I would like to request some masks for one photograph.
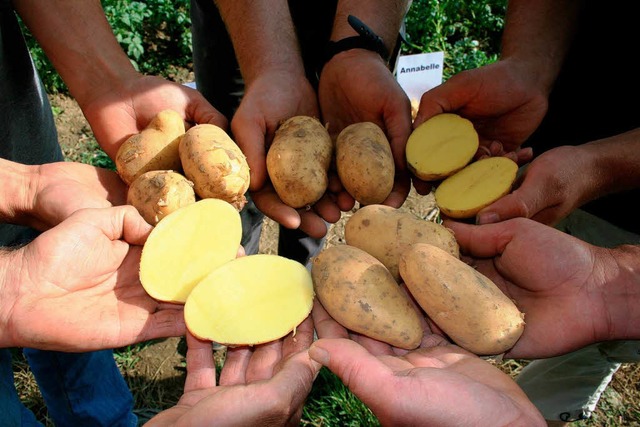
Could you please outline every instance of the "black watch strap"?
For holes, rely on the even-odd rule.
[[[376,34],[365,24],[353,15],[348,15],[348,21],[352,28],[358,32],[358,36],[353,36],[337,41],[329,41],[325,48],[323,65],[331,59],[335,55],[341,52],[358,48],[373,51],[379,54],[385,62],[389,62],[389,53],[381,37]]]

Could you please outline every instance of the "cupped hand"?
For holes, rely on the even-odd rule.
[[[227,130],[228,120],[210,104],[201,93],[190,87],[155,76],[147,76],[135,73],[131,78],[123,79],[120,86],[110,87],[107,93],[97,93],[83,102],[80,106],[91,127],[96,138],[101,147],[111,159],[115,159],[118,148],[128,137],[143,130],[155,116],[159,112],[166,109],[171,109],[181,114],[187,125],[209,123],[219,126]]]
[[[593,177],[587,172],[591,169],[589,164],[590,157],[580,147],[568,146],[562,146],[548,151],[540,155],[528,166],[515,182],[513,191],[480,211],[476,217],[476,223],[481,224],[492,223],[518,217],[530,218],[547,225],[554,225],[578,207],[597,196],[592,189],[597,186],[598,177]]]
[[[3,290],[6,296],[12,295],[16,298],[9,314],[7,331],[12,331],[12,345],[64,351],[85,351],[119,347],[161,337],[179,336],[185,332],[182,306],[159,303],[146,293],[139,281],[139,264],[141,249],[151,228],[131,205],[98,209],[84,209],[77,211],[57,226],[43,233],[26,246],[7,253],[13,273],[6,275]]]
[[[485,426],[510,425],[546,426],[544,419],[524,393],[510,377],[488,362],[433,335],[428,345],[399,356],[391,355],[375,355],[354,341],[344,338],[333,339],[321,338],[310,347],[309,354],[312,359],[330,369],[365,404],[370,408],[383,425],[430,426],[457,426],[464,425]]]
[[[175,425],[179,423],[186,425],[251,425],[270,426],[299,425],[304,402],[321,367],[309,358],[307,351],[313,339],[313,324],[310,317],[283,339],[251,348],[247,347],[228,348],[220,380],[220,384],[216,386],[216,373],[210,342],[200,341],[187,334],[187,376],[184,394],[176,406],[161,413],[149,422],[149,426]]]
[[[542,358],[563,354],[608,337],[609,329],[608,321],[613,317],[606,309],[606,293],[602,283],[605,279],[603,261],[598,259],[604,249],[595,247],[553,228],[525,218],[517,218],[498,223],[485,225],[474,225],[445,220],[445,225],[453,231],[467,262],[490,279],[511,299],[525,315],[525,326],[523,334],[506,356],[516,358]]]

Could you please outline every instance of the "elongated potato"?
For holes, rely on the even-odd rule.
[[[179,156],[181,160],[185,176],[194,183],[195,193],[202,198],[217,198],[228,202],[239,210],[246,204],[245,194],[248,189],[250,181],[249,167],[245,156],[237,145],[223,129],[212,124],[200,124],[189,129],[181,139],[179,147]]]
[[[467,264],[439,248],[425,243],[416,243],[403,252],[400,259],[400,273],[407,287],[417,302],[435,323],[458,345],[478,355],[494,355],[503,353],[512,348],[523,333],[525,325],[524,316],[513,302],[488,278]]]
[[[217,267],[235,258],[240,247],[242,227],[239,212],[229,203],[219,199],[203,199],[184,207],[165,217],[151,232],[143,247],[140,263],[140,282],[150,296],[161,301],[184,303],[187,297],[196,284]]]
[[[398,265],[400,253],[413,243],[430,243],[445,250],[459,259],[459,246],[452,232],[443,225],[420,218],[410,212],[400,210],[384,205],[370,205],[358,209],[347,221],[345,225],[345,242],[349,245],[360,248],[376,258],[386,266],[396,280],[400,280]]]
[[[443,214],[452,218],[472,218],[483,208],[489,205],[510,192],[517,175],[518,165],[507,157],[491,157],[475,161],[439,184],[434,193],[436,203]]]
[[[259,344],[276,340],[286,335],[297,327],[310,313],[313,305],[314,295],[312,280],[308,270],[301,263],[276,255],[258,254],[237,258],[219,267],[199,282],[188,297],[184,309],[185,321],[190,332],[200,338],[232,346]]]
[[[176,112],[172,110],[165,110],[158,113],[145,129],[127,139],[118,149],[115,160],[116,169],[123,181],[129,185],[140,175],[151,170],[168,170],[181,171],[182,167],[178,151],[180,138],[185,132],[185,126],[182,117]]]
[[[272,143],[267,153],[266,164],[268,173],[275,190],[282,202],[293,208],[300,208],[313,205],[325,194],[328,184],[328,172],[333,154],[333,143],[327,130],[317,118],[306,116],[295,116],[286,120],[278,127]]]
[[[406,156],[408,167],[414,175],[425,181],[438,181],[451,175],[463,168],[471,161],[479,146],[479,139],[472,123],[468,120],[456,114],[448,113],[443,113],[429,119],[417,127],[410,135],[406,147]]]
[[[131,184],[128,190],[127,197],[127,203],[135,207],[141,215],[149,224],[154,225],[169,214],[180,208],[196,202],[196,198],[192,183],[181,174],[170,170],[165,171],[149,171],[137,177]]]
[[[382,203],[390,194],[394,184],[395,172],[395,164],[388,139],[380,127],[373,122],[359,122],[351,125],[342,130],[336,140],[336,166],[338,175],[346,191],[357,201],[362,205],[377,204]]]
[[[324,249],[313,259],[311,271],[314,287],[317,297],[331,317],[343,326],[348,329],[400,348],[413,349],[420,344],[423,334],[420,316],[407,295],[397,283],[382,263],[361,249],[347,245],[338,245]]]

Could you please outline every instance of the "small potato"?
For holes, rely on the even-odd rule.
[[[145,129],[140,132],[129,137],[118,149],[115,160],[116,170],[124,182],[129,185],[139,176],[146,172],[153,170],[170,170],[181,171],[182,167],[178,152],[180,138],[185,132],[185,125],[181,116],[173,110],[165,110],[158,113]]]
[[[293,208],[299,208],[311,206],[325,194],[328,184],[328,170],[331,163],[333,152],[333,143],[327,130],[318,119],[306,116],[294,116],[283,122],[277,130],[273,142],[268,151],[266,159],[267,170],[274,188],[282,202]]]
[[[435,222],[422,219],[410,212],[397,209],[384,205],[368,205],[357,210],[347,221],[345,225],[345,238],[346,244],[360,248],[376,258],[386,266],[396,280],[400,280],[398,265],[400,254],[410,245],[414,243],[430,243],[445,250],[453,256],[459,259],[459,246],[452,232],[444,226]]]
[[[458,345],[478,355],[494,355],[501,354],[512,348],[523,333],[525,325],[524,316],[512,301],[488,278],[467,264],[439,248],[425,243],[415,243],[401,254],[399,266],[401,276],[410,292],[417,302],[435,323]]]
[[[336,140],[336,166],[338,175],[344,187],[351,196],[362,205],[377,204],[382,203],[390,194],[394,184],[395,172],[395,165],[389,142],[381,128],[374,123],[368,122],[353,123],[341,131]]]
[[[314,287],[317,297],[331,317],[347,329],[400,348],[413,349],[419,345],[423,336],[423,329],[420,316],[407,295],[397,283],[386,268],[378,260],[360,249],[347,245],[336,245],[323,250],[313,259],[311,271]]]
[[[168,170],[166,171],[150,171],[141,175],[133,181],[128,190],[127,199],[127,204],[134,206],[145,220],[151,225],[155,225],[167,215],[184,206],[195,203],[196,199],[195,193],[193,189],[193,184],[182,175],[173,171]]]
[[[202,198],[215,198],[223,200],[231,204],[239,210],[246,204],[245,194],[248,189],[250,181],[250,170],[245,156],[236,144],[223,129],[212,124],[200,124],[189,129],[180,140],[179,153],[185,176],[194,183],[195,193]]]

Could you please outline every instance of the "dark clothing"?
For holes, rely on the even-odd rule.
[[[525,145],[533,146],[535,156],[559,145],[576,145],[626,132],[640,126],[640,81],[638,77],[636,62],[637,42],[640,38],[640,27],[637,22],[640,5],[636,2],[615,2],[605,7],[596,2],[586,2],[577,36],[550,97],[548,114],[539,128]],[[640,235],[640,223],[631,204],[640,197],[640,189],[607,196],[585,205],[583,209],[624,229]]]

